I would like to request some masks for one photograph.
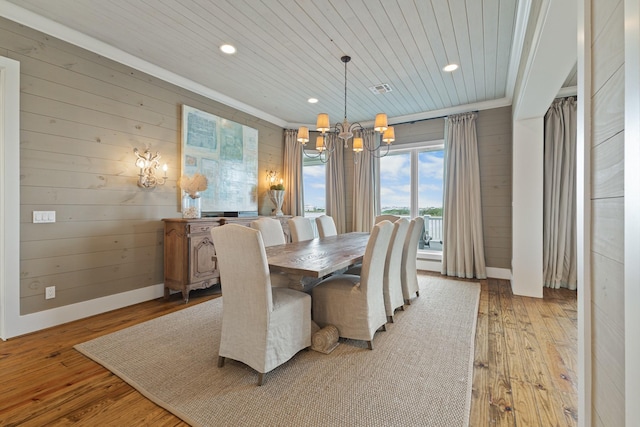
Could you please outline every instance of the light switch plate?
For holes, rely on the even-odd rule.
[[[56,212],[54,211],[33,211],[33,223],[55,223],[56,221]]]

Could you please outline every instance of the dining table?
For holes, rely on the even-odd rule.
[[[265,248],[270,271],[285,274],[289,280],[289,287],[298,290],[308,291],[325,277],[362,261],[369,238],[369,232],[351,232],[320,238],[271,246]]]

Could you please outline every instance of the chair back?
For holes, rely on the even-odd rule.
[[[256,313],[266,313],[262,317],[265,322],[273,308],[269,269],[263,241],[260,231],[239,224],[229,224],[218,227],[211,228],[211,235],[215,248],[223,298],[223,324],[226,319],[233,321],[238,320],[246,323],[250,319],[257,319]]]
[[[418,242],[423,232],[424,226],[424,219],[421,217],[417,217],[411,220],[411,221],[403,249],[401,276],[404,298],[408,300],[410,295],[418,291],[417,273],[416,262]]]
[[[296,216],[288,220],[288,223],[290,230],[292,242],[296,242],[310,240],[314,239],[314,234],[313,229],[311,223],[309,219],[301,216]]]
[[[394,227],[387,254],[385,266],[384,281],[393,281],[399,290],[401,290],[401,271],[403,250],[410,224],[409,220],[405,218],[400,218],[394,223]]]
[[[375,225],[370,235],[365,252],[362,265],[360,286],[362,291],[366,292],[370,307],[376,304],[375,300],[379,298],[382,303],[380,305],[384,308],[383,297],[383,277],[385,269],[385,262],[392,233],[394,228],[392,223],[385,220]]]
[[[267,247],[286,243],[282,226],[279,220],[264,217],[251,222],[251,228],[259,230],[262,236],[264,246]]]
[[[315,219],[316,221],[319,237],[324,237],[333,236],[337,235],[337,231],[334,220],[331,216],[321,215]]]
[[[382,214],[384,215],[379,215],[375,217],[374,222],[374,224],[376,224],[380,222],[380,221],[387,220],[393,223],[394,223],[399,219],[402,217],[396,215]]]

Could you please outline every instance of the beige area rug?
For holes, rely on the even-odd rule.
[[[412,300],[412,304],[396,314],[396,322],[387,326],[387,331],[375,333],[374,350],[368,350],[364,342],[345,340],[329,355],[313,351],[301,351],[289,361],[267,374],[263,387],[256,386],[257,373],[244,365],[228,359],[223,368],[216,367],[223,300],[219,298],[77,345],[76,349],[113,372],[154,402],[195,426],[467,426],[469,417],[475,329],[480,288],[479,284],[420,275],[420,297]]]

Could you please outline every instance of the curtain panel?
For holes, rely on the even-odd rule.
[[[354,165],[353,200],[353,210],[352,225],[353,231],[370,232],[374,224],[374,219],[379,209],[376,194],[376,172],[379,168],[377,160],[369,151],[365,149],[355,157],[358,161]],[[364,144],[371,147],[375,146],[375,131],[372,129],[366,129],[363,134]]]
[[[449,276],[484,279],[486,275],[486,270],[483,239],[479,165],[476,128],[477,113],[465,113],[447,117],[445,132],[443,235],[443,248],[442,273]]]
[[[329,159],[326,165],[326,214],[332,217],[336,226],[337,233],[342,234],[346,232],[345,178],[344,169],[344,151],[342,142],[335,133],[329,133],[326,138],[328,138],[327,145],[335,147],[333,153],[329,155]]]
[[[576,209],[576,138],[577,123],[576,116],[577,108],[575,98],[571,97],[554,101],[545,116],[544,141],[544,178],[543,227],[543,268],[544,286],[552,288],[568,288],[573,290],[577,289],[577,240]]]
[[[288,129],[284,131],[285,140],[283,173],[285,188],[285,198],[283,204],[283,211],[293,216],[304,215],[304,210],[303,180],[302,167],[302,155],[303,145],[297,141],[297,130]]]

